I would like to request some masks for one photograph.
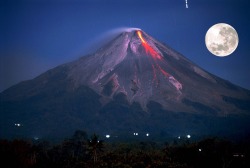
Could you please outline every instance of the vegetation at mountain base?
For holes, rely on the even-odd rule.
[[[105,141],[101,140],[98,135],[94,134],[88,138],[87,133],[83,131],[77,130],[71,138],[66,139],[60,143],[52,144],[48,141],[30,140],[17,139],[13,140],[0,140],[0,161],[1,167],[20,168],[212,168],[246,168],[250,166],[250,145],[249,141],[231,142],[227,140],[216,138],[208,138],[193,142],[187,140],[183,141],[176,141],[163,143],[150,141],[134,141],[126,142],[105,140]]]

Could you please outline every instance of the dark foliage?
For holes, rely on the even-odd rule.
[[[164,144],[148,141],[141,142],[137,141],[128,143],[116,142],[105,142],[99,139],[95,134],[88,140],[86,132],[78,130],[71,138],[65,140],[59,144],[50,145],[49,142],[43,141],[43,142],[20,140],[0,140],[0,145],[1,167],[32,168],[78,168],[82,167],[87,168],[97,167],[108,168],[112,167],[116,168],[202,168],[246,168],[250,166],[250,145],[248,141],[235,144],[229,141],[216,138],[210,138],[195,142],[181,141],[167,142]]]

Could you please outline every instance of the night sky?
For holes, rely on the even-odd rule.
[[[125,27],[135,27],[140,28],[150,35],[173,48],[204,69],[216,75],[242,87],[250,89],[250,5],[250,0],[188,0],[188,4],[189,8],[186,8],[185,0],[6,0],[0,2],[0,92],[21,81],[33,78],[49,69],[61,64],[74,60],[89,53],[94,51],[97,47],[98,41],[107,41],[104,34],[116,28]],[[237,49],[232,55],[223,58],[214,56],[208,51],[205,45],[205,35],[208,29],[216,23],[228,23],[236,29],[239,37],[239,44]]]

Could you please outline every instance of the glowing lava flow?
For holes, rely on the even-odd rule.
[[[166,78],[168,78],[172,75],[170,75],[158,65],[158,67],[162,73]]]
[[[142,36],[141,31],[137,31],[137,34],[140,39],[142,42],[142,44],[146,51],[148,53],[154,58],[161,59],[161,56],[150,46]]]
[[[137,31],[137,33],[139,37],[143,43],[147,43],[146,42],[142,36],[141,32],[139,31]]]
[[[152,82],[156,81],[156,85],[160,84],[158,82],[156,71],[158,69],[165,77],[168,81],[169,82],[179,91],[181,88],[182,90],[182,84],[177,81],[173,76],[168,73],[159,65],[155,59],[162,59],[162,57],[150,46],[142,36],[142,35],[141,31],[137,31],[137,34],[140,39],[142,43],[142,46],[145,48],[146,52],[146,53],[150,54],[155,61],[155,63],[154,61],[155,66],[151,63],[153,71],[153,80]],[[166,64],[164,61],[160,61],[162,62]]]

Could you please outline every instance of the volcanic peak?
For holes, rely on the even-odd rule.
[[[61,65],[44,73],[32,80],[23,82],[0,93],[0,136],[18,137],[21,133],[13,126],[16,121],[20,121],[24,135],[31,136],[37,135],[64,136],[73,130],[81,128],[99,132],[125,131],[130,132],[138,129],[142,131],[162,133],[167,132],[173,135],[188,131],[203,133],[207,131],[220,133],[227,129],[231,133],[232,124],[236,123],[234,130],[241,131],[244,125],[248,125],[245,130],[249,131],[250,92],[205,71],[171,48],[161,43],[139,29],[128,29],[94,53],[80,58],[72,62]]]

